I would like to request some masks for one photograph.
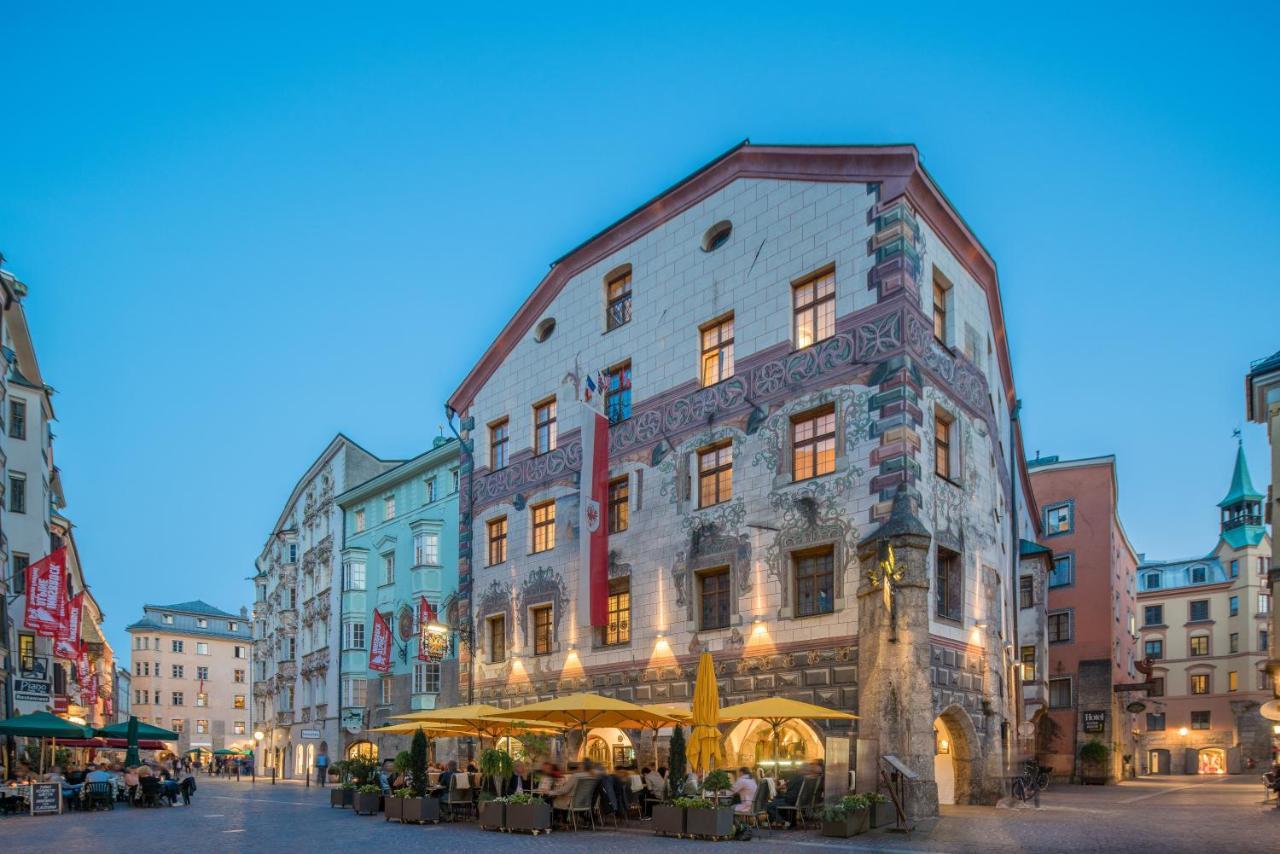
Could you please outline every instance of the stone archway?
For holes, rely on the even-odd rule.
[[[945,803],[942,789],[949,773],[952,795],[950,802],[956,804],[981,803],[982,759],[982,750],[979,736],[968,713],[959,704],[953,704],[942,710],[934,722],[936,739],[935,776],[939,784],[939,802]]]

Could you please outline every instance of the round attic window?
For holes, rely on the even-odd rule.
[[[540,321],[536,326],[534,332],[534,341],[541,343],[548,339],[554,333],[556,326],[556,321],[554,317],[547,317]]]
[[[719,248],[727,242],[732,232],[732,222],[725,220],[710,227],[703,236],[701,247],[704,252],[711,252]]]

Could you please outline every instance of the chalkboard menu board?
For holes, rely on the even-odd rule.
[[[32,815],[49,814],[57,814],[61,812],[61,785],[57,782],[31,784],[31,797],[30,802]]]

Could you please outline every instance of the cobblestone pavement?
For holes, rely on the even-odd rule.
[[[27,854],[80,851],[107,854],[168,850],[187,852],[319,852],[353,850],[410,850],[437,845],[456,852],[542,849],[555,852],[596,851],[606,846],[610,854],[633,852],[692,852],[718,846],[722,854],[736,844],[656,838],[642,823],[621,831],[559,833],[540,837],[479,831],[474,825],[405,826],[328,807],[328,791],[291,784],[243,783],[203,780],[192,806],[144,810],[117,806],[115,811],[57,816],[0,818],[0,851]],[[776,832],[741,845],[748,850],[807,852],[816,849],[868,852],[1177,852],[1280,852],[1280,808],[1263,801],[1257,776],[1227,778],[1172,777],[1108,787],[1056,787],[1045,793],[1041,808],[948,807],[935,827],[918,829],[910,838],[882,831],[847,840],[826,839],[811,831]]]

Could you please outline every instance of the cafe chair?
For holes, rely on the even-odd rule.
[[[566,810],[574,831],[577,831],[577,815],[584,815],[589,822],[592,830],[596,829],[594,810],[594,803],[597,787],[597,780],[590,778],[582,778],[576,782],[571,795],[570,805]]]
[[[806,795],[811,786],[816,789],[816,783],[811,784],[808,779],[802,779],[795,803],[791,805],[779,805],[776,809],[779,817],[797,827],[801,825],[803,818],[803,811],[806,800]]]
[[[475,808],[475,791],[469,784],[469,780],[464,782],[462,774],[454,774],[450,779],[450,786],[441,801],[441,806],[447,809],[450,821],[457,821],[459,812],[469,819]]]
[[[115,796],[114,785],[110,782],[91,782],[84,785],[81,796],[83,809],[90,810],[96,810],[100,808],[114,809]]]
[[[744,822],[757,830],[762,830],[769,826],[767,805],[770,799],[770,788],[764,781],[760,781],[749,812],[741,815]]]
[[[158,807],[162,805],[163,801],[162,797],[163,789],[161,781],[155,777],[142,777],[139,782],[141,807]]]

